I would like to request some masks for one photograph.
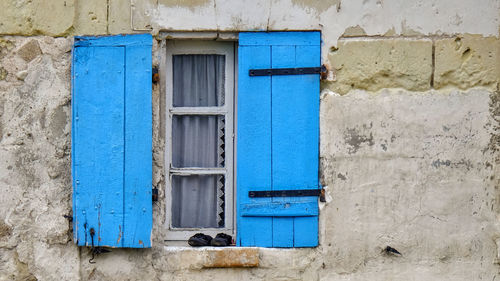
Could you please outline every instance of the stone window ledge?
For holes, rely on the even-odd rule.
[[[197,248],[187,247],[165,246],[164,249],[169,257],[169,263],[171,266],[191,269],[196,268],[250,268],[259,266],[259,248],[255,247],[201,247]]]
[[[311,266],[309,265],[317,256],[322,254],[322,248],[274,248],[252,247],[201,247],[197,248],[182,246],[173,246],[163,246],[163,248],[157,257],[163,260],[162,262],[167,269],[172,271],[181,270],[193,270],[207,268],[270,268],[274,269],[281,268],[288,268],[292,264],[294,268],[305,269]]]

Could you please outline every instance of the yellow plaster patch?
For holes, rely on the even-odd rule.
[[[0,3],[0,34],[32,34],[32,24],[31,20],[33,3],[30,1],[18,1],[2,0]]]
[[[108,8],[107,1],[97,0],[86,0],[84,1],[77,1],[76,6],[76,15],[74,27],[75,27],[75,34],[80,35],[92,35],[105,34],[107,31],[107,16]]]
[[[383,34],[383,36],[388,36],[386,37],[395,36],[397,35],[396,31],[394,27],[392,27],[392,28],[388,30],[388,31]]]
[[[375,91],[385,88],[404,88],[413,91],[422,91],[430,89],[430,80],[432,72],[432,41],[428,39],[415,40],[405,39],[344,39],[339,41],[338,49],[332,49],[328,56],[334,76],[333,82],[324,82],[322,86],[340,94],[344,94],[353,89],[362,89],[370,91]]]
[[[335,5],[338,7],[337,10],[340,10],[341,0],[292,0],[292,4],[297,5],[308,8],[312,8],[319,12],[321,12],[327,10],[332,6]]]
[[[33,26],[35,30],[43,34],[52,35],[61,35],[69,30],[73,25],[75,14],[75,9],[74,0],[53,0],[49,1],[43,0],[34,0],[33,22]]]
[[[191,10],[192,12],[196,8],[202,7],[208,5],[213,6],[215,0],[158,0],[158,4],[160,5],[160,4],[166,7],[178,7],[187,8]]]
[[[352,26],[347,28],[343,34],[342,36],[345,37],[361,36],[365,36],[366,34],[365,30],[361,27],[358,25],[354,26]]]
[[[167,6],[179,6],[188,7],[203,6],[209,3],[210,3],[214,2],[210,0],[159,0],[158,3]]]
[[[130,0],[109,0],[109,13],[108,26],[108,30],[110,34],[132,33],[131,25],[130,20]]]
[[[435,64],[434,87],[438,89],[449,86],[465,89],[477,86],[489,87],[495,90],[500,78],[500,40],[494,37],[485,37],[478,35],[473,35],[467,34],[453,38],[438,39],[435,43]]]

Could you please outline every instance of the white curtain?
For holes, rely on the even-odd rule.
[[[177,168],[194,167],[207,168],[224,167],[224,117],[215,115],[175,115],[172,119],[172,165]],[[194,175],[190,176],[172,176],[172,226],[182,228],[224,227],[224,221],[224,179],[222,175]],[[173,107],[193,107],[222,106],[224,102],[224,76],[225,59],[224,55],[173,55]]]

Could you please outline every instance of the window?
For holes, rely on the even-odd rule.
[[[318,245],[318,197],[303,194],[318,194],[319,112],[319,73],[312,74],[264,71],[262,76],[249,75],[256,69],[303,68],[318,67],[320,63],[320,32],[243,32],[239,34],[237,48],[233,42],[204,41],[170,41],[166,43],[161,71],[165,73],[166,151],[166,170],[167,240],[184,241],[197,231],[212,235],[221,232],[236,235],[236,245],[241,246],[280,247],[314,247]],[[80,246],[151,247],[152,209],[152,131],[160,128],[152,127],[151,70],[152,35],[147,34],[75,38],[72,69],[72,153],[73,207],[75,242]],[[235,95],[235,82],[238,75],[238,91]]]
[[[182,40],[184,41],[167,41],[166,49],[166,170],[167,229],[166,240],[186,240],[192,235],[201,231],[206,234],[214,236],[220,232],[233,235],[234,208],[233,204],[234,106],[234,42],[198,41]]]

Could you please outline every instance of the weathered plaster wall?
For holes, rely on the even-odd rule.
[[[164,219],[164,204],[155,207],[155,247],[150,250],[117,250],[99,257],[96,264],[88,264],[88,252],[74,246],[71,240],[70,225],[63,215],[69,214],[71,197],[69,145],[70,123],[70,85],[69,80],[71,39],[46,37],[3,37],[0,61],[7,74],[0,82],[2,138],[0,144],[2,194],[0,208],[0,280],[53,280],[62,276],[67,280],[204,280],[236,279],[253,280],[388,280],[401,278],[411,280],[491,280],[498,273],[496,240],[500,238],[497,219],[498,209],[498,127],[499,93],[485,88],[466,90],[426,90],[418,92],[401,89],[377,91],[349,90],[343,95],[324,89],[321,99],[321,178],[328,191],[328,202],[321,206],[321,246],[315,249],[287,250],[260,249],[260,267],[252,269],[203,269],[209,258],[203,251],[163,247],[160,222]],[[154,91],[155,119],[155,184],[162,188],[161,139],[159,132],[159,92],[156,86]],[[403,252],[402,258],[384,254],[381,248],[390,245]],[[394,52],[394,65],[406,59]],[[411,39],[400,46],[416,43]],[[392,47],[394,39],[386,39]],[[430,42],[422,39],[423,47]],[[364,75],[374,75],[367,69]]]
[[[0,191],[0,280],[49,280],[57,275],[63,280],[78,280],[79,255],[71,240],[70,225],[63,215],[68,214],[71,207],[70,128],[70,73],[71,39],[46,37],[1,37],[0,42],[0,64],[7,74],[0,79]]]
[[[499,0],[459,1],[443,0],[403,2],[394,0],[354,1],[259,0],[255,1],[200,0],[186,1],[169,0],[143,1],[134,0],[84,1],[8,0],[0,2],[0,193],[0,280],[495,280],[499,278],[500,212],[500,51],[499,32],[500,4]],[[160,202],[154,206],[153,248],[142,250],[114,249],[112,253],[100,255],[92,265],[86,249],[76,247],[71,240],[71,223],[63,216],[71,213],[70,124],[70,71],[72,35],[130,33],[135,29],[151,29],[155,35],[161,30],[218,30],[229,31],[250,30],[321,29],[323,41],[323,62],[330,67],[328,78],[322,81],[321,106],[321,180],[327,191],[327,203],[321,203],[320,226],[320,246],[314,249],[243,249],[248,256],[257,250],[260,264],[255,268],[209,268],[215,265],[232,262],[245,255],[231,252],[225,254],[212,250],[166,247],[163,241],[164,195],[162,102],[159,86],[153,88],[154,151],[153,184],[160,188]],[[396,257],[382,251],[388,244],[404,254]],[[159,46],[155,39],[153,61],[158,64]]]
[[[310,0],[257,0],[253,1],[207,0],[180,1],[176,0],[86,0],[54,0],[50,1],[38,0],[5,0],[0,3],[0,34],[26,35],[45,34],[58,36],[150,32],[156,34],[161,30],[191,31],[210,30],[224,31],[255,30],[326,30],[323,35],[324,47],[336,46],[338,38],[342,36],[393,36],[448,35],[469,33],[487,36],[497,36],[499,32],[499,16],[500,2],[496,0],[459,1],[451,0],[418,0],[410,2],[395,0],[353,0],[349,1],[335,0],[322,1]],[[322,53],[328,54],[325,48]]]

